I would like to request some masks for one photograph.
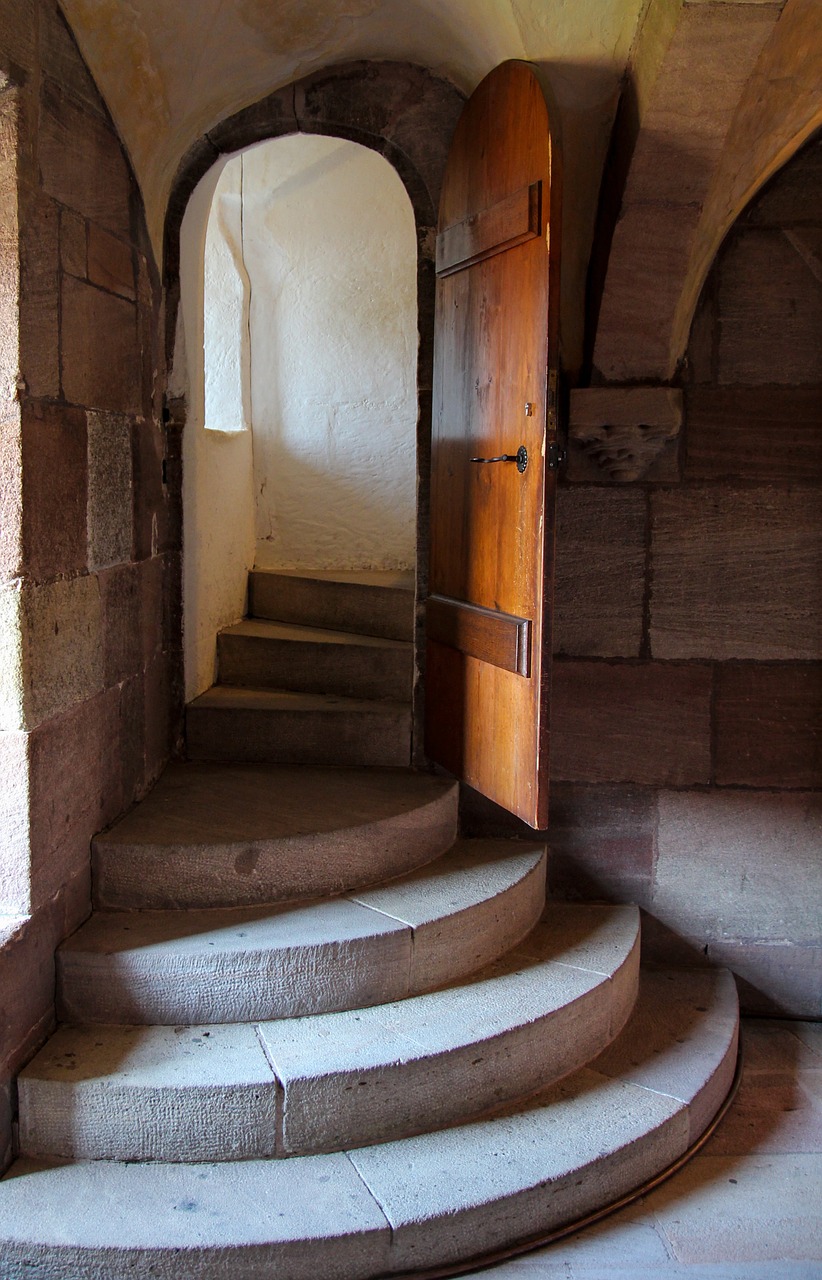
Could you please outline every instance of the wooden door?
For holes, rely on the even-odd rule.
[[[457,776],[534,827],[547,825],[551,612],[556,474],[556,377],[559,253],[559,158],[552,139],[546,103],[532,66],[508,61],[491,73],[472,95],[457,126],[442,191],[437,244],[437,292],[432,451],[430,594],[427,604],[426,754]]]

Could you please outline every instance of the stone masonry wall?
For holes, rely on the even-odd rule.
[[[54,949],[89,913],[89,839],[146,791],[167,758],[177,729],[173,709],[179,702],[179,466],[163,430],[159,279],[148,246],[140,202],[129,166],[101,100],[54,0],[0,0],[0,184],[0,518],[0,771],[0,1168],[9,1155],[12,1075],[48,1032],[53,1016]]]
[[[680,439],[667,447],[643,481],[616,484],[595,467],[571,467],[559,497],[552,753],[551,879],[555,895],[638,901],[645,910],[645,949],[652,958],[725,963],[736,972],[747,1008],[820,1017],[822,1008],[822,499],[822,139],[807,146],[760,195],[733,228],[714,264],[695,320],[683,377],[685,417]],[[511,828],[474,798],[465,805],[468,829]]]

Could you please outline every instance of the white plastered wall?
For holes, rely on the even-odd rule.
[[[193,193],[182,227],[180,327],[172,393],[188,395],[184,453],[184,630],[188,700],[213,683],[216,631],[244,615],[247,574],[258,541],[269,566],[318,569],[409,568],[414,564],[416,529],[416,240],[413,211],[398,175],[383,157],[351,142],[319,136],[294,135],[255,146],[214,167]]]

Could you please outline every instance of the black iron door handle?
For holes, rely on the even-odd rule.
[[[505,454],[490,458],[474,457],[470,459],[471,462],[480,463],[515,462],[519,472],[524,472],[528,464],[528,456],[526,447],[522,444],[515,454]]]

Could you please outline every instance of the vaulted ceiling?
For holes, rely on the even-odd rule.
[[[131,156],[145,198],[150,228],[157,243],[169,189],[180,159],[191,142],[219,120],[294,79],[331,64],[360,58],[408,60],[447,76],[468,93],[493,66],[508,58],[523,58],[543,65],[581,156],[601,158],[613,116],[617,90],[645,0],[172,0],[62,0],[64,11]]]

